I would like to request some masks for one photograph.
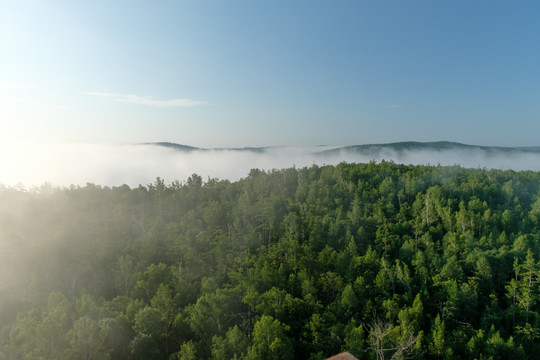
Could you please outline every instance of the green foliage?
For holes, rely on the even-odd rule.
[[[277,320],[275,320],[270,316],[264,315],[256,323],[254,328],[252,345],[249,347],[246,359],[249,360],[276,360],[281,359],[285,360],[289,359],[293,359],[293,349],[291,341],[287,336],[288,326],[284,325]]]
[[[197,351],[193,341],[190,340],[182,344],[179,351],[176,353],[172,354],[169,358],[171,360],[196,360],[198,359],[197,355]]]
[[[241,359],[246,354],[249,342],[247,336],[240,330],[238,326],[235,326],[227,331],[225,338],[214,336],[212,343],[212,359],[218,360]]]
[[[87,316],[85,316],[76,320],[72,328],[67,334],[70,344],[70,348],[69,350],[71,359],[72,358],[106,360],[110,359],[110,350],[107,350],[104,346],[105,340],[110,328],[107,319],[103,319],[96,321]]]
[[[362,325],[356,326],[356,321],[352,320],[347,326],[345,330],[345,336],[344,343],[341,350],[349,352],[359,359],[364,358],[366,347],[365,343],[366,341],[366,335],[364,329]]]
[[[254,170],[247,177],[234,183],[192,175],[186,182],[166,183],[161,179],[139,188],[87,186],[43,191],[0,188],[0,249],[4,255],[0,264],[0,359],[90,358],[97,359],[288,359],[323,359],[343,350],[365,359],[412,358],[475,358],[479,359],[532,358],[540,352],[540,294],[540,173],[371,163],[266,171]]]

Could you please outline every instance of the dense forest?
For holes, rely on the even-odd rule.
[[[433,166],[417,166],[375,162],[267,171],[252,170],[246,178],[232,183],[193,175],[184,182],[166,183],[160,178],[145,187],[104,187],[92,184],[61,189],[48,186],[31,189],[0,187],[0,359],[322,359],[346,350],[360,359],[533,359],[540,353],[539,277],[540,265],[540,173]]]

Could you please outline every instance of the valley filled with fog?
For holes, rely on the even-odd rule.
[[[229,149],[206,149],[192,148],[184,150],[153,144],[122,145],[69,143],[3,143],[0,149],[0,184],[7,186],[39,187],[44,184],[61,187],[91,183],[107,186],[118,186],[124,184],[134,187],[151,183],[159,176],[169,182],[177,180],[183,181],[193,174],[198,174],[205,180],[209,178],[225,179],[233,181],[246,177],[251,169],[271,170],[293,167],[300,168],[313,165],[334,165],[342,162],[357,163],[389,161],[401,164],[450,166],[457,165],[467,168],[481,168],[507,170],[540,170],[540,153],[517,151],[485,151],[481,147],[429,148],[397,150],[391,147],[383,145],[374,150],[362,152],[357,149],[325,146],[313,147],[284,147]]]

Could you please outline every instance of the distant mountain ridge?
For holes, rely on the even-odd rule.
[[[148,143],[144,143],[143,145],[150,145],[169,148],[180,151],[187,151],[202,150],[199,148],[190,146],[176,143],[166,142],[152,142]]]
[[[187,152],[196,151],[216,151],[220,150],[239,151],[249,151],[254,152],[261,153],[270,148],[271,147],[255,147],[233,148],[202,148],[190,146],[182,144],[175,143],[169,142],[151,142],[147,143],[143,143],[143,145],[147,145],[163,147],[170,148],[175,150]]]
[[[335,147],[336,148],[320,151],[314,151],[314,154],[325,155],[334,155],[340,152],[345,152],[361,154],[367,156],[379,154],[386,151],[400,152],[417,151],[439,152],[446,151],[467,151],[476,150],[488,155],[528,153],[540,154],[540,146],[520,147],[510,147],[490,146],[472,145],[455,142],[445,141],[424,142],[408,141],[398,142],[378,144],[370,144]],[[149,145],[170,148],[175,150],[187,152],[196,151],[215,151],[219,150],[236,151],[243,151],[261,153],[277,147],[254,147],[232,148],[202,148],[190,146],[182,144],[167,142],[150,142],[143,145]]]
[[[341,147],[329,150],[323,151],[322,154],[333,154],[344,151],[369,155],[379,154],[385,151],[403,152],[410,151],[429,151],[433,152],[452,151],[469,151],[474,150],[483,152],[486,155],[495,155],[515,153],[540,153],[540,146],[528,147],[509,147],[489,146],[471,145],[454,142],[445,141],[425,142],[405,141],[407,142],[398,142],[382,144],[370,144]]]

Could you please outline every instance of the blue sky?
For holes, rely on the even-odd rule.
[[[420,141],[448,140],[481,145],[519,146],[540,145],[540,4],[530,1],[217,1],[5,1],[0,2],[0,141],[119,143],[169,141],[203,147],[347,145],[412,140]]]

